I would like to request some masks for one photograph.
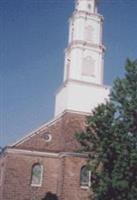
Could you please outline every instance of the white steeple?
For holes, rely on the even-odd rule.
[[[66,110],[78,111],[83,112],[90,112],[98,104],[104,102],[106,98],[108,98],[109,89],[103,85],[103,69],[104,47],[102,43],[102,25],[103,17],[97,13],[96,0],[75,0],[75,10],[69,20],[69,33],[68,46],[65,51],[64,76],[64,80],[63,84],[61,88],[58,92],[56,96],[56,100],[55,115],[57,115]]]

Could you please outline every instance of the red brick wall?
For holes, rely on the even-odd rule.
[[[80,187],[80,169],[86,162],[85,158],[77,157],[63,157],[57,158],[32,155],[7,153],[6,157],[5,166],[5,172],[4,176],[3,190],[0,189],[1,195],[2,193],[1,200],[41,200],[44,196],[46,192],[51,192],[57,194],[60,200],[87,200],[89,194],[89,190],[85,190]],[[12,147],[14,149],[19,149],[35,151],[48,152],[74,152],[80,148],[80,146],[76,140],[75,137],[76,132],[83,130],[85,125],[85,117],[86,116],[72,113],[65,113],[53,124],[46,126],[41,130],[35,134],[30,137],[28,137]],[[34,164],[39,162],[44,166],[43,183],[41,187],[32,187],[30,183],[31,177],[31,169]],[[43,138],[43,133],[48,132],[52,135],[52,139],[50,142],[46,142]]]
[[[41,200],[44,196],[46,192],[51,192],[57,194],[60,200],[87,200],[89,194],[87,190],[81,189],[80,184],[80,169],[86,162],[85,158],[74,157],[54,158],[43,157],[31,156],[15,154],[7,154],[6,159],[6,169],[3,192],[2,200]],[[38,163],[37,162],[41,163],[44,167],[42,187],[32,187],[30,183],[31,177],[31,169],[34,163]]]
[[[57,189],[58,174],[60,167],[60,160],[55,158],[48,158],[29,156],[28,156],[8,154],[6,160],[7,158],[7,163],[5,176],[4,187],[3,196],[2,200],[41,200],[42,197],[44,197],[45,193],[49,191],[56,193]],[[41,187],[32,187],[30,182],[31,180],[31,169],[33,164],[39,162],[43,165],[44,169],[43,176],[43,182]]]
[[[80,183],[80,175],[81,167],[85,165],[87,163],[86,159],[85,159],[78,157],[67,157],[66,156],[64,165],[65,165],[64,177],[63,190],[63,194],[64,200],[72,200],[70,199],[77,200],[87,200],[89,196],[90,192],[90,190],[89,189],[85,189],[81,188]]]

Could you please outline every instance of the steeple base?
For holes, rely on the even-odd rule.
[[[81,112],[89,113],[97,106],[102,103],[104,103],[108,100],[109,92],[110,92],[109,87],[96,84],[92,83],[82,82],[84,81],[71,80],[67,80],[59,90],[56,95],[55,110],[55,116],[59,115],[60,114],[66,110],[71,110]]]

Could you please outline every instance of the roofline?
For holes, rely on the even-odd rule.
[[[39,127],[38,128],[33,130],[33,131],[30,132],[26,135],[14,143],[10,145],[8,145],[8,147],[12,147],[21,143],[32,137],[34,136],[32,135],[35,135],[39,133],[43,130],[43,128],[47,127],[53,124],[59,119],[62,117],[60,116],[58,116],[54,118],[48,122],[47,122],[43,124]]]
[[[87,116],[91,114],[91,113],[82,112],[70,110],[64,110],[64,111],[55,117],[51,120],[49,122],[45,123],[39,127],[40,128],[35,129],[20,139],[16,141],[17,142],[10,144],[12,145],[7,145],[7,147],[15,147],[13,146],[18,145],[29,139],[35,135],[39,134],[43,129],[47,127],[52,125],[62,118],[62,117],[64,114],[70,112],[68,113],[73,113]]]

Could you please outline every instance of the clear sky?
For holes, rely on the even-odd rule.
[[[67,45],[68,31],[68,18],[72,13],[74,4],[74,0],[0,0],[0,147],[16,141],[27,133],[44,123],[53,117],[54,109],[54,99],[55,93],[62,81],[63,73],[64,53],[64,49]],[[137,0],[101,0],[99,6],[99,11],[104,17],[103,41],[107,48],[105,59],[105,70],[104,83],[111,85],[114,78],[123,75],[123,67],[127,57],[133,59],[137,58]]]

